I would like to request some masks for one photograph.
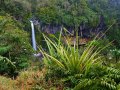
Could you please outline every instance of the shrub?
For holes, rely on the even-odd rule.
[[[0,55],[1,55],[8,58],[10,60],[11,60],[12,63],[13,61],[17,69],[15,70],[19,70],[24,68],[28,66],[29,65],[28,61],[29,63],[29,59],[32,51],[31,46],[29,42],[28,36],[27,32],[23,31],[21,25],[14,20],[13,20],[11,16],[7,15],[8,16],[0,16]]]
[[[12,74],[16,73],[14,72],[16,68],[16,66],[11,62],[12,61],[8,59],[8,58],[0,56],[0,73],[3,74],[7,74],[5,73],[9,74],[14,73]]]
[[[90,69],[92,70],[85,76],[83,74],[83,76],[80,80],[79,84],[75,86],[74,90],[82,90],[82,89],[86,90],[90,89],[91,90],[119,90],[119,86],[118,88],[120,81],[120,71],[117,69],[111,67],[101,66],[97,66]]]

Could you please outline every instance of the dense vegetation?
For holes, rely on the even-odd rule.
[[[26,67],[27,65],[28,67],[28,63],[30,55],[32,51],[29,41],[27,32],[24,31],[19,23],[16,22],[18,21],[13,20],[11,16],[8,15],[4,16],[1,15],[0,18],[0,27],[1,25],[0,30],[0,54],[1,56],[6,58],[10,60],[7,61],[11,61],[13,62],[15,66],[14,69],[9,67],[9,65],[5,59],[5,63],[4,60],[3,61],[1,57],[0,61],[1,59],[2,60],[1,62],[1,67],[0,71],[2,74],[6,73],[11,74],[16,71],[15,69],[19,70]],[[5,64],[2,64],[3,63]]]
[[[120,26],[120,0],[0,0],[0,76],[0,89],[3,90],[119,90],[120,88]],[[35,25],[35,31],[38,50],[34,51],[31,44],[31,29],[30,20],[33,20]],[[91,40],[84,45],[80,47],[80,40],[86,38]],[[40,57],[33,57],[33,53],[39,53],[43,55]],[[73,42],[71,38],[74,38],[75,42],[72,46],[70,43]]]

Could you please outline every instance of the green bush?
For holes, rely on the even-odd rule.
[[[97,67],[92,67],[90,71],[86,76],[84,74],[82,77],[79,82],[79,84],[75,86],[74,90],[82,90],[82,89],[86,90],[90,89],[91,90],[119,90],[120,88],[119,89],[120,79],[120,71],[117,69],[111,67],[101,66],[95,66]]]
[[[13,62],[10,62],[12,61],[8,59],[8,58],[0,56],[0,74],[12,74],[10,73],[14,74],[15,72],[16,67]]]
[[[31,56],[30,56],[32,51],[31,46],[29,42],[29,38],[27,37],[29,37],[28,33],[23,30],[22,31],[21,25],[14,20],[13,20],[11,16],[7,15],[8,16],[0,16],[0,55],[1,55],[8,58],[10,60],[12,61],[10,62],[14,62],[17,69],[15,70],[19,70],[24,68],[28,66],[29,64],[29,60]]]

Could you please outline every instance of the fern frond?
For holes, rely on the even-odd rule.
[[[117,74],[119,74],[120,76],[120,70],[110,67],[109,68],[108,66],[106,71],[110,73]]]

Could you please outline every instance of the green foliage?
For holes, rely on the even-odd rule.
[[[56,43],[50,40],[48,37],[44,36],[45,39],[48,47],[49,49],[50,55],[46,53],[43,52],[43,55],[45,55],[45,59],[44,57],[45,60],[44,60],[47,66],[51,66],[52,63],[52,66],[56,65],[56,67],[60,67],[60,68],[69,72],[72,74],[84,73],[86,74],[89,70],[92,67],[90,66],[94,64],[93,63],[97,62],[98,59],[98,63],[101,58],[102,57],[97,56],[100,51],[101,50],[98,50],[94,52],[95,47],[93,46],[91,46],[91,44],[86,48],[82,54],[83,55],[80,55],[79,50],[76,46],[72,47],[70,45],[66,45],[68,46],[66,47],[60,44],[60,42]],[[48,60],[49,59],[51,60]]]
[[[29,62],[30,55],[32,51],[31,48],[28,37],[28,34],[19,27],[17,27],[21,24],[16,23],[16,21],[12,19],[12,16],[11,18],[8,14],[7,16],[0,16],[0,25],[3,25],[3,27],[0,27],[1,32],[0,33],[0,55],[4,55],[3,56],[8,58],[10,60],[16,64],[14,65],[18,67],[17,68],[16,70],[19,70],[28,66],[29,65],[28,61]]]
[[[120,82],[119,80],[120,76],[120,71],[117,69],[109,67],[103,67],[105,66],[100,67],[96,66],[97,67],[93,67],[88,75],[84,77],[80,80],[80,83],[73,89],[76,90],[82,90],[80,89],[89,90],[87,89],[96,90],[117,90],[120,88],[117,88]]]
[[[12,63],[14,62],[10,62],[12,61],[8,59],[8,58],[0,56],[0,73],[3,74],[8,74],[8,75],[12,73],[14,74],[15,68],[16,70],[16,66]]]
[[[6,15],[7,13],[14,17],[15,19],[22,23],[23,26],[21,26],[25,28],[24,29],[28,30],[30,28],[29,24],[29,20],[31,17],[31,11],[30,13],[31,8],[30,10],[31,4],[30,6],[28,2],[27,4],[27,1],[13,0],[5,0],[4,3],[5,4],[0,4],[0,8],[1,12],[0,10],[0,15]]]
[[[31,48],[29,42],[28,35],[23,29],[29,30],[30,26],[29,19],[33,14],[39,19],[42,24],[57,25],[63,25],[67,27],[72,27],[78,28],[82,22],[90,24],[88,26],[96,27],[98,24],[98,18],[100,14],[104,15],[107,26],[111,25],[115,22],[112,28],[108,31],[106,37],[111,41],[115,40],[113,44],[116,49],[110,52],[109,48],[105,48],[108,41],[100,40],[97,41],[95,40],[87,46],[83,52],[80,47],[80,49],[75,44],[72,48],[69,44],[65,45],[60,42],[61,34],[59,38],[53,36],[54,40],[52,40],[43,34],[46,43],[48,48],[48,53],[42,49],[41,50],[44,56],[44,61],[45,65],[48,70],[46,77],[47,81],[51,78],[57,79],[65,83],[68,88],[72,88],[76,85],[75,90],[82,90],[80,89],[87,90],[120,90],[120,78],[119,63],[115,65],[108,65],[113,67],[104,66],[104,64],[107,65],[103,59],[103,54],[112,54],[114,58],[119,59],[120,51],[119,52],[120,46],[120,32],[119,28],[120,14],[119,3],[115,4],[119,0],[112,1],[114,0],[21,0],[1,0],[0,3],[0,40],[0,74],[9,74],[13,73],[17,70],[23,69],[29,65],[29,61],[31,53]],[[39,34],[37,38],[41,45]],[[18,23],[18,21],[22,22],[22,25]],[[11,16],[7,15],[6,13],[10,14]],[[14,17],[17,20],[13,20]],[[113,66],[117,68],[116,70]],[[40,89],[43,87],[39,87]]]
[[[108,37],[110,41],[114,41],[113,44],[115,46],[119,49],[120,47],[119,48],[120,44],[120,40],[119,42],[120,38],[119,40],[120,34],[120,30],[118,26],[118,24],[114,24],[116,25],[112,25],[114,26],[110,29],[112,30],[109,30],[108,34],[107,32],[107,37]]]
[[[73,47],[69,45],[69,43],[66,45],[62,44],[60,40],[61,36],[60,34],[59,39],[58,39],[55,37],[58,41],[57,42],[48,38],[47,36],[43,35],[47,44],[49,51],[50,52],[45,52],[45,51],[41,49],[42,54],[43,52],[45,66],[47,67],[48,71],[46,78],[48,81],[50,77],[51,78],[58,79],[65,83],[65,85],[71,88],[75,87],[74,88],[74,90],[89,90],[87,89],[94,90],[118,90],[118,86],[120,82],[120,71],[117,69],[110,67],[105,66],[101,63],[103,63],[102,59],[103,61],[102,55],[100,55],[101,51],[105,49],[109,44],[105,46],[104,47],[97,43],[97,45],[96,46],[94,42],[92,42],[87,46],[83,52],[84,53],[80,53],[80,51],[78,48],[78,46],[74,45]]]
[[[120,50],[116,48],[113,49],[110,50],[110,51],[112,59],[115,59],[117,63],[120,58]]]
[[[11,48],[11,46],[7,46],[5,47],[0,47],[0,55],[3,55],[7,53],[7,51],[8,53]]]
[[[57,10],[55,8],[49,7],[42,7],[44,8],[39,8],[37,15],[42,22],[46,24],[52,24],[50,23],[54,24],[58,24],[60,21],[60,15],[59,15]]]
[[[120,27],[119,26],[120,22],[119,24],[120,20],[120,16],[119,18],[120,14],[120,8],[119,10],[120,6],[119,0],[114,0],[116,1],[110,0],[88,0],[88,4],[91,9],[99,14],[105,15],[104,16],[105,18],[104,19],[106,23],[106,24],[108,27],[112,25],[112,26],[108,32],[107,33],[107,38],[111,41],[113,41],[114,39],[115,43],[114,45],[118,48],[120,48],[119,45],[120,47],[119,43],[120,43],[119,39],[120,41],[119,36],[120,38]]]
[[[95,26],[93,22],[95,22],[95,21],[97,17],[96,13],[94,12],[93,11],[93,10],[88,7],[86,1],[82,0],[76,1],[66,1],[54,0],[54,2],[55,3],[50,3],[52,2],[53,2],[53,1],[49,0],[51,1],[41,1],[44,2],[44,3],[45,4],[41,3],[39,9],[38,7],[36,14],[37,12],[37,17],[38,17],[40,21],[46,24],[62,24],[66,26],[70,26],[74,27],[75,25],[78,26],[79,26],[81,22],[86,22],[90,24]]]

